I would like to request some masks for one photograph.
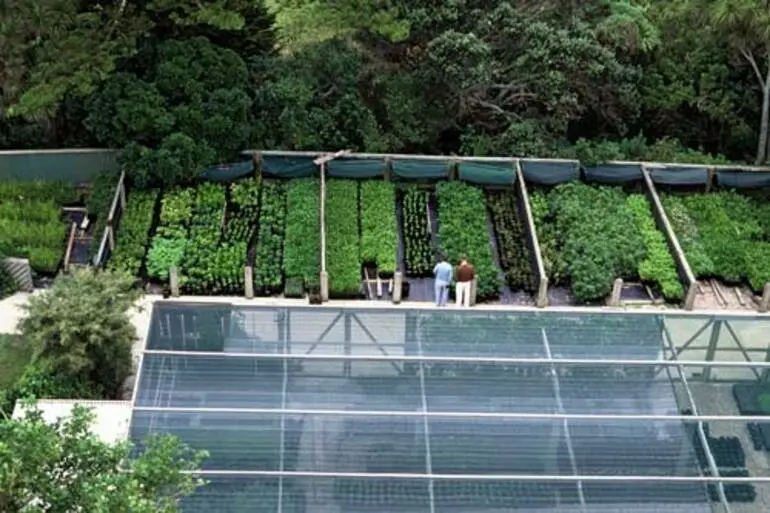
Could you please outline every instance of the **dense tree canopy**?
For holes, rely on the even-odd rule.
[[[770,156],[770,18],[764,0],[666,2],[662,0],[514,0],[492,3],[475,0],[378,0],[329,2],[316,0],[170,0],[113,3],[108,7],[90,2],[22,1],[0,16],[0,147],[100,145],[126,149],[124,159],[138,183],[169,184],[187,180],[202,167],[232,159],[245,147],[374,151],[559,156],[590,152],[590,158],[663,155],[682,160],[708,161],[708,154],[736,161],[767,163]]]

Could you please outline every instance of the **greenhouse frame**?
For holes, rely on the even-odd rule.
[[[184,503],[184,511],[334,512],[653,511],[766,511],[770,475],[764,447],[768,369],[766,336],[770,319],[750,314],[619,311],[596,309],[422,309],[374,306],[257,306],[243,302],[188,302],[156,301],[134,395],[130,437],[138,444],[151,433],[174,433],[193,447],[210,451],[199,474],[209,483]]]

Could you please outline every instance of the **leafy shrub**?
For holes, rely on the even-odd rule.
[[[320,215],[319,205],[320,185],[319,180],[312,178],[302,178],[293,180],[288,184],[286,192],[286,220],[285,239],[283,256],[285,274],[287,278],[302,278],[306,285],[318,284],[320,277]]]
[[[450,261],[456,262],[465,255],[475,267],[477,280],[477,294],[479,298],[489,298],[498,296],[500,286],[499,271],[494,263],[489,241],[487,219],[483,194],[481,190],[461,182],[443,182],[438,185],[437,192],[439,207],[439,236],[442,251]]]
[[[126,210],[121,220],[120,226],[116,236],[116,245],[108,264],[109,269],[126,272],[135,276],[139,271],[146,253],[149,233],[152,224],[154,208],[158,193],[156,190],[144,191],[137,190],[127,199]]]
[[[527,243],[523,225],[518,216],[514,192],[510,191],[495,191],[487,194],[487,204],[491,213],[498,243],[498,249],[501,266],[505,272],[506,280],[513,290],[534,290],[534,277],[532,267],[532,255]]]
[[[195,294],[204,294],[221,291],[230,282],[222,279],[219,265],[224,262],[217,260],[217,250],[222,237],[222,230],[224,223],[224,210],[226,199],[226,194],[223,186],[212,183],[204,183],[199,186],[196,197],[189,229],[189,242],[185,248],[181,265],[180,284],[184,285],[185,289]],[[241,260],[245,261],[245,250]]]
[[[248,254],[249,244],[256,229],[259,212],[260,184],[260,178],[248,178],[235,183],[230,186],[230,201],[225,229],[220,245],[216,249],[216,254],[211,273],[213,281],[210,292],[242,293],[244,289],[244,268]]]
[[[381,273],[392,273],[396,272],[397,244],[397,229],[395,213],[395,188],[391,183],[380,181],[367,181],[361,183],[360,196],[361,230],[361,258],[363,262],[373,262]]]
[[[428,209],[429,193],[413,185],[406,189],[403,198],[403,240],[407,273],[417,276],[429,274],[432,270],[433,250],[432,252],[431,229],[428,219]]]
[[[530,193],[530,206],[541,252],[545,272],[551,282],[555,284],[562,283],[564,279],[564,265],[560,258],[558,250],[558,240],[553,220],[549,208],[547,197],[543,190],[536,190]]]
[[[45,273],[53,273],[57,270],[63,256],[69,226],[61,218],[61,205],[71,202],[78,197],[72,185],[53,182],[49,183],[39,182],[0,182],[0,253],[13,257],[28,258],[33,269]]]
[[[593,186],[575,181],[557,185],[548,196],[549,208],[555,224],[566,274],[570,278],[574,297],[579,301],[597,300],[609,294],[614,279],[618,277],[637,277],[638,268],[645,256],[645,248],[634,218],[626,205],[626,199],[621,189],[607,186]]]
[[[662,195],[661,201],[672,228],[680,243],[683,251],[692,271],[696,278],[712,275],[714,271],[714,263],[706,252],[701,240],[700,234],[680,196]]]
[[[286,215],[286,198],[284,185],[278,182],[263,182],[262,195],[259,219],[259,227],[253,278],[256,290],[266,294],[277,292],[281,287],[283,266],[282,255]]]
[[[648,200],[642,194],[632,194],[627,199],[627,206],[635,219],[645,245],[646,253],[644,260],[640,264],[638,270],[640,279],[647,281],[655,282],[661,290],[665,298],[672,300],[680,300],[684,295],[684,290],[678,276],[675,261],[668,248],[664,235],[658,230],[653,217]]]
[[[358,220],[358,187],[357,182],[350,180],[330,180],[327,185],[326,225],[327,229],[327,266],[329,277],[329,294],[344,295],[357,294],[361,287],[361,273],[360,242]]]
[[[180,267],[188,240],[187,234],[188,226],[193,210],[193,203],[195,199],[195,189],[191,188],[171,190],[163,197],[159,225],[147,255],[147,272],[150,277],[163,280],[168,280],[170,267]]]

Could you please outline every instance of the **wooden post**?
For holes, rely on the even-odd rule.
[[[705,192],[709,193],[713,185],[714,178],[716,171],[717,170],[713,167],[709,167],[707,173],[707,182],[705,188]]]
[[[256,152],[252,154],[252,161],[253,161],[255,177],[260,177],[262,174],[262,169],[261,162],[262,164],[261,156],[262,155],[257,152]]]
[[[111,225],[108,225],[107,228],[108,232],[108,236],[109,246],[111,251],[114,251],[115,245],[115,241],[113,229]]]
[[[684,309],[691,312],[694,308],[695,302],[698,292],[699,285],[697,281],[693,281],[688,288],[684,303]]]
[[[536,307],[541,308],[545,308],[548,304],[548,298],[547,294],[548,288],[548,281],[549,281],[547,276],[543,276],[539,284],[538,291],[536,299]]]
[[[325,211],[326,188],[325,175],[326,166],[325,162],[321,162],[320,165],[320,234],[321,268],[322,278],[326,272],[326,234]]]
[[[69,271],[69,269],[71,254],[73,248],[75,235],[77,228],[77,223],[73,222],[71,226],[70,234],[69,236],[64,259],[64,271],[65,273]]]
[[[325,302],[329,300],[329,289],[328,274],[326,270],[320,272],[320,290],[321,300]]]
[[[770,308],[770,281],[764,287],[763,293],[758,310],[758,311],[763,313],[767,312]]]
[[[171,267],[169,273],[170,292],[172,297],[179,297],[180,295],[179,280],[178,271],[176,267]]]
[[[609,299],[608,306],[616,307],[620,306],[622,290],[623,288],[623,279],[618,278],[613,282],[612,291]]]
[[[475,306],[477,301],[477,278],[475,278],[471,281],[469,295],[470,293],[469,301],[469,305],[471,306]]]
[[[125,212],[126,204],[126,199],[125,182],[124,177],[125,179],[125,172],[122,173],[120,184],[120,198],[121,210]]]
[[[392,301],[394,304],[398,304],[402,301],[403,278],[403,273],[399,271],[394,274],[393,288],[392,293]]]
[[[384,179],[387,183],[388,182],[392,180],[392,160],[390,157],[386,157],[385,160],[385,166],[383,172]]]
[[[245,266],[244,270],[245,288],[245,297],[248,299],[253,299],[254,297],[253,269],[251,266]]]

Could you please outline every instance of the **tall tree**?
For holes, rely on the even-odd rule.
[[[193,493],[197,487],[203,484],[191,471],[196,471],[207,454],[193,451],[183,445],[177,438],[169,436],[151,438],[139,456],[134,455],[128,443],[108,444],[91,435],[89,429],[94,416],[86,409],[76,405],[70,418],[49,423],[44,420],[39,410],[27,407],[22,418],[0,420],[0,511],[7,513],[45,513],[86,511],[92,513],[176,513],[180,511],[178,500]]]
[[[710,16],[720,33],[743,60],[751,67],[760,89],[761,97],[761,110],[755,164],[767,163],[770,153],[770,3],[766,0],[708,0],[708,4]]]

